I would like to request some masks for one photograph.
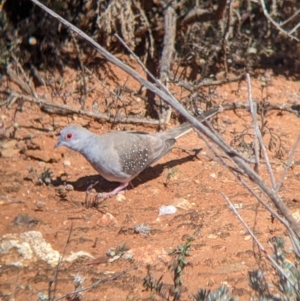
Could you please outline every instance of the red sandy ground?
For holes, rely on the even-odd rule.
[[[83,300],[140,300],[161,299],[142,288],[149,264],[151,275],[157,279],[163,275],[164,291],[168,292],[173,275],[170,265],[173,257],[167,253],[185,242],[190,235],[194,235],[189,256],[185,258],[189,264],[182,274],[183,287],[182,300],[188,300],[200,287],[212,290],[225,283],[240,300],[249,300],[253,292],[248,285],[247,273],[262,266],[272,275],[273,270],[260,255],[247,232],[227,206],[221,194],[227,195],[233,204],[242,204],[242,208],[237,211],[254,231],[257,237],[270,254],[268,240],[275,235],[284,235],[287,248],[291,245],[279,221],[272,222],[270,216],[247,191],[240,186],[232,174],[215,160],[204,142],[193,132],[179,139],[174,149],[156,164],[146,170],[133,181],[134,188],[129,188],[123,197],[114,197],[100,202],[98,208],[85,208],[86,188],[98,179],[97,192],[112,190],[117,185],[101,179],[82,156],[65,148],[53,149],[59,130],[69,123],[84,125],[94,132],[104,133],[112,129],[109,124],[96,122],[84,117],[66,117],[45,114],[36,106],[25,103],[23,112],[18,113],[19,128],[15,139],[20,140],[16,148],[23,150],[9,158],[0,158],[0,196],[22,199],[25,203],[1,203],[0,234],[19,233],[30,230],[40,231],[56,251],[63,252],[72,225],[71,237],[66,249],[66,254],[83,250],[98,258],[97,264],[90,264],[90,259],[84,259],[61,265],[57,280],[56,297],[75,289],[73,278],[76,274],[85,278],[84,286],[88,286],[100,278],[116,274],[138,263],[138,268],[115,280],[100,284],[97,288],[83,293]],[[0,292],[13,296],[15,300],[37,300],[37,292],[47,292],[49,279],[53,277],[55,270],[38,263],[31,268],[23,269],[0,270]],[[267,114],[268,126],[283,138],[286,151],[290,150],[299,134],[300,122],[299,117],[287,112],[272,111]],[[285,104],[299,103],[299,82],[280,76],[273,78],[267,90],[268,101]],[[244,110],[238,110],[238,114],[228,111],[220,113],[215,124],[228,142],[250,122],[249,113]],[[294,212],[300,208],[298,191],[300,167],[295,164],[288,172],[280,194],[290,210]],[[54,179],[67,172],[67,182],[74,186],[74,191],[67,192],[63,201],[54,185],[36,185],[37,176],[46,169],[52,170]],[[247,91],[245,82],[236,95],[238,84],[234,83],[217,88],[220,103],[247,102]],[[125,244],[135,253],[135,261],[129,262],[122,259],[108,264],[107,249]],[[172,204],[178,199],[186,199],[191,205],[191,209],[179,209],[175,215],[158,216],[159,206]],[[13,225],[13,219],[20,214],[26,214],[41,221],[34,227]],[[284,170],[287,154],[280,160],[270,152],[270,158],[277,181]],[[151,232],[148,236],[134,233],[134,225],[143,223],[151,226]],[[118,125],[115,129],[155,131],[153,126]],[[260,79],[253,80],[253,98],[261,99]],[[11,119],[15,111],[0,107],[1,118]],[[268,173],[262,167],[261,176],[270,183]],[[38,128],[53,128],[55,123],[57,131],[43,132]],[[203,148],[197,157],[192,157],[194,148]],[[123,83],[128,77],[120,72],[117,78]],[[22,141],[25,136],[32,137],[31,143]],[[48,91],[44,91],[40,88],[37,93],[47,95]],[[295,162],[300,159],[298,149],[295,156]],[[69,161],[70,166],[64,166],[63,161]],[[176,126],[173,120],[168,127]]]

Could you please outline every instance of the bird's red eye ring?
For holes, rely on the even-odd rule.
[[[66,139],[69,140],[73,138],[73,134],[71,133],[69,133],[66,135]]]

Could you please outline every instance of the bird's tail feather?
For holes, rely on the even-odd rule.
[[[159,132],[155,134],[155,135],[160,137],[164,139],[177,139],[192,130],[193,126],[188,122],[186,122],[174,128],[164,132]],[[201,122],[202,122],[209,119],[209,118],[213,116],[219,112],[219,108],[215,108],[205,112],[197,117],[197,119]]]

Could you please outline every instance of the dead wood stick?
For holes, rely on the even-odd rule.
[[[176,31],[176,22],[177,16],[174,8],[175,4],[171,3],[166,9],[164,15],[164,26],[165,30],[163,44],[163,49],[161,58],[160,63],[160,80],[168,89],[168,84],[169,80],[171,63],[173,57],[175,45]],[[171,105],[163,105],[161,100],[160,110],[159,115],[160,113],[160,119],[166,124],[168,123],[171,115]]]
[[[34,103],[38,105],[42,111],[52,114],[62,115],[77,114],[83,116],[91,117],[96,120],[103,120],[116,123],[129,123],[148,124],[157,125],[160,123],[156,120],[146,118],[130,117],[122,115],[109,116],[109,115],[101,113],[96,113],[89,111],[78,109],[73,108],[66,105],[54,103],[40,97],[36,99],[32,96],[22,94],[15,92],[11,92],[11,96],[13,99],[17,98],[21,98],[26,101]]]

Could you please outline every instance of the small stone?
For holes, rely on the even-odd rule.
[[[162,248],[158,247],[156,247],[153,245],[148,245],[146,246],[138,247],[125,252],[123,256],[123,258],[130,260],[134,259],[135,262],[140,263],[147,265],[154,265],[160,262],[167,263],[169,262],[169,256],[166,250]]]
[[[173,205],[177,208],[185,210],[188,210],[192,208],[192,206],[190,202],[183,198],[177,198],[179,199],[175,199],[172,201],[172,205]]]
[[[16,146],[17,142],[17,140],[11,140],[9,141],[5,142],[0,146],[4,149],[12,149]]]
[[[110,257],[114,257],[116,254],[116,248],[109,248],[106,253],[106,255]]]
[[[63,163],[64,166],[71,166],[71,162],[68,160],[64,160]]]
[[[95,258],[89,253],[84,251],[72,252],[71,250],[71,254],[67,257],[64,260],[64,261],[69,262],[71,262],[79,259],[80,258],[86,257],[91,259]]]
[[[74,187],[70,184],[66,184],[65,187],[66,190],[69,191],[73,191],[74,189]]]
[[[37,44],[37,40],[34,36],[31,36],[30,38],[29,36],[28,43],[33,46]]]
[[[248,241],[252,238],[251,235],[247,235],[244,237],[244,241]]]
[[[151,229],[150,226],[149,226],[146,224],[141,223],[143,224],[136,224],[134,227],[134,231],[135,233],[139,233],[143,235],[147,235],[150,234]]]
[[[176,213],[177,210],[175,206],[169,205],[171,206],[164,206],[164,205],[160,207],[159,210],[159,215],[168,215]]]
[[[120,259],[121,257],[121,255],[117,255],[107,260],[107,262],[111,263]]]
[[[41,201],[37,201],[36,204],[37,208],[40,210],[44,208],[45,207],[45,203]]]
[[[298,223],[300,220],[300,211],[296,211],[292,213],[292,215],[296,220]]]
[[[233,207],[236,209],[242,209],[243,208],[243,204],[241,203],[237,203],[233,204]]]
[[[129,261],[135,260],[134,259],[134,255],[132,251],[133,250],[129,250],[125,252],[123,256],[123,259]]]
[[[104,214],[98,222],[98,224],[104,225],[108,225],[110,224],[114,225],[118,225],[118,221],[117,220],[112,214],[108,213],[107,213],[105,214]]]
[[[209,239],[217,239],[218,237],[218,235],[214,234],[210,234],[206,237]]]
[[[0,157],[8,158],[13,157],[17,155],[18,155],[20,150],[16,149],[8,148],[10,149],[5,149],[1,150],[0,155]]]
[[[116,197],[116,201],[121,202],[126,201],[126,198],[123,191],[122,191],[118,193]]]

